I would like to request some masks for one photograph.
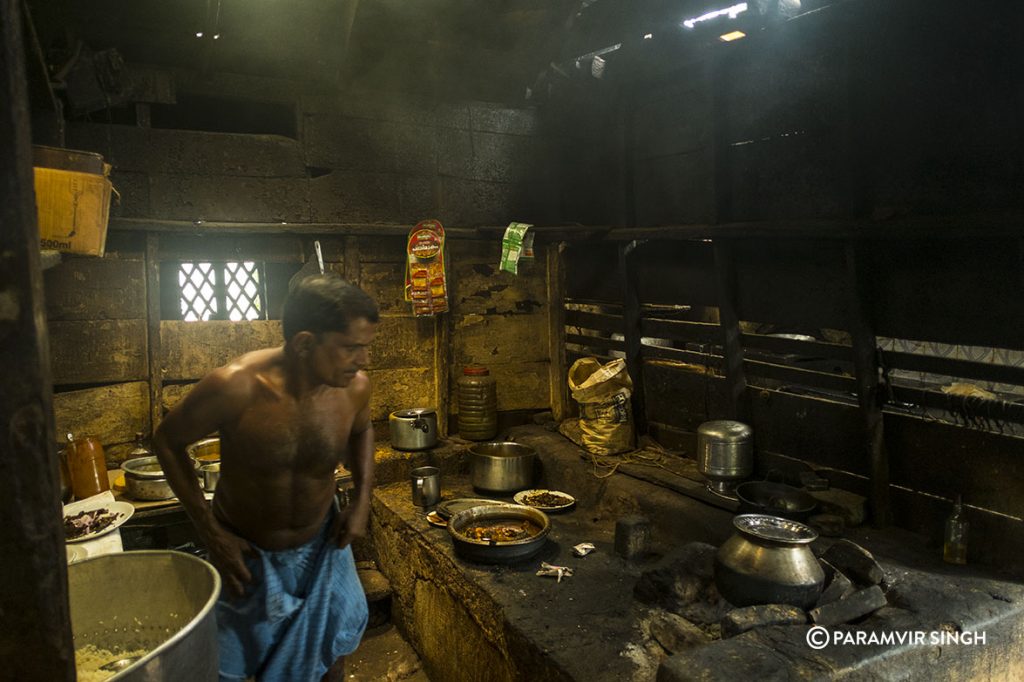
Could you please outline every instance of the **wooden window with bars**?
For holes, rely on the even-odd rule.
[[[268,319],[266,276],[264,264],[253,261],[190,261],[178,263],[175,280],[180,318],[185,321],[228,320],[235,321]]]

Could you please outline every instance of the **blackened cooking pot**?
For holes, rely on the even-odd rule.
[[[743,514],[766,514],[796,521],[806,521],[812,514],[817,506],[817,500],[805,491],[784,484],[766,481],[748,481],[736,487],[735,492],[740,503],[738,513]]]

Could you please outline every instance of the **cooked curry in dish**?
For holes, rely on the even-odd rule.
[[[500,520],[483,523],[475,524],[463,529],[460,533],[473,540],[495,542],[508,542],[526,539],[536,536],[541,530],[539,526],[527,520]]]

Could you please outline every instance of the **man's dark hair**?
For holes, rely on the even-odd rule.
[[[283,316],[283,329],[285,340],[290,340],[302,330],[318,334],[325,332],[347,332],[349,323],[355,319],[364,318],[373,323],[379,322],[379,310],[374,300],[358,287],[347,282],[335,275],[315,275],[304,279],[290,292],[284,304]]]

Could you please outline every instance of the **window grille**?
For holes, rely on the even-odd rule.
[[[251,261],[232,261],[219,263],[209,262],[181,262],[178,269],[179,301],[181,316],[184,321],[229,320],[236,321],[266,319],[266,294],[265,279],[262,264]]]

